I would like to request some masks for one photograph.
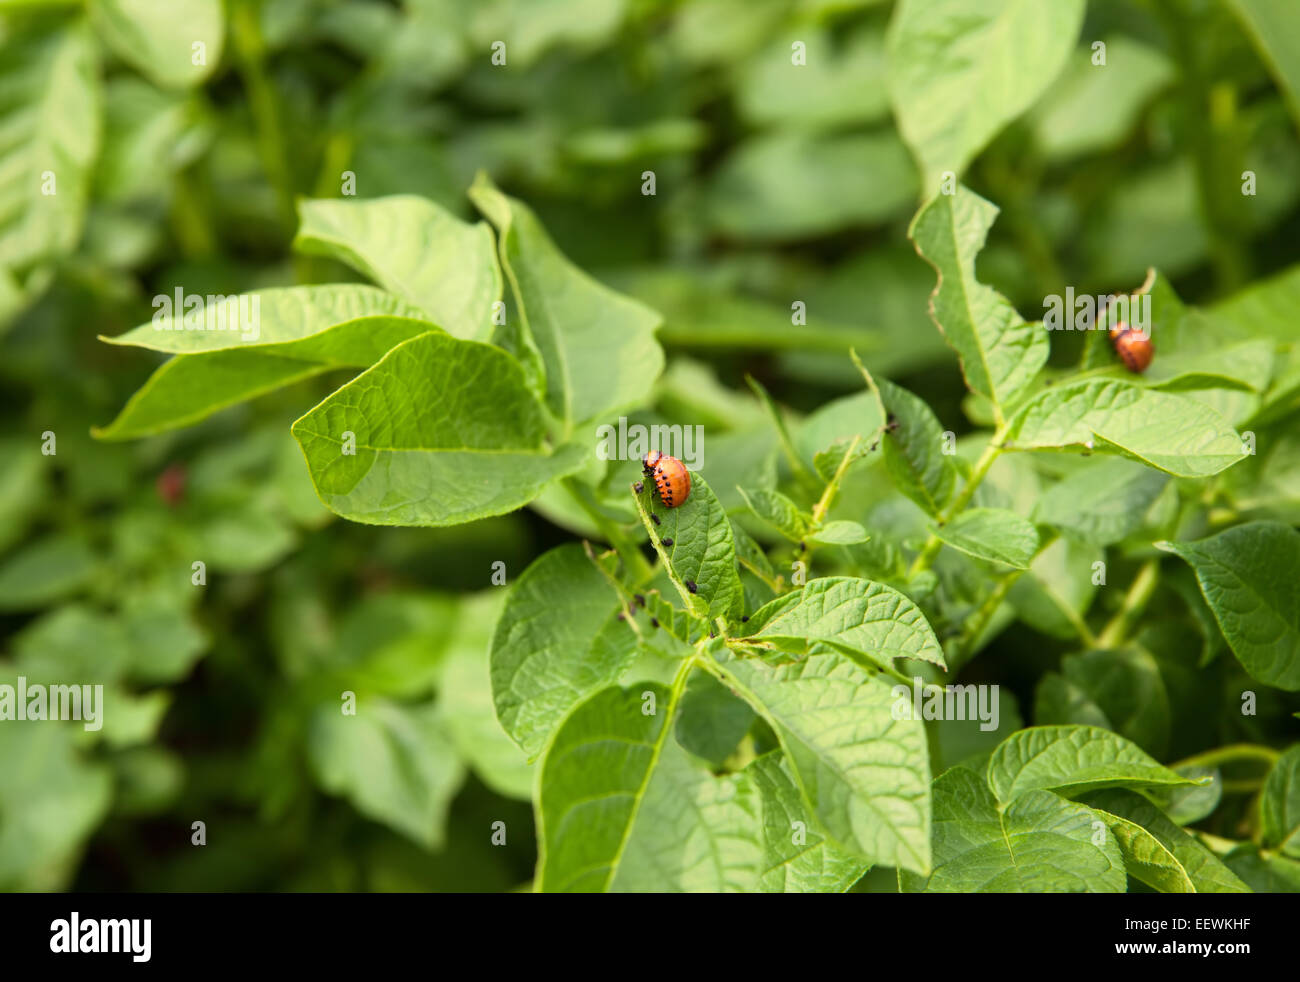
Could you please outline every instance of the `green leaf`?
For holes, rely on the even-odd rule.
[[[100,338],[106,342],[174,353],[132,397],[113,422],[92,432],[100,439],[131,439],[193,424],[219,410],[333,368],[369,367],[396,345],[433,329],[421,312],[392,295],[374,287],[342,284],[273,289],[246,295],[217,298],[200,311],[176,311],[169,296],[151,321],[115,338]],[[229,329],[203,329],[208,324],[222,325]]]
[[[535,771],[527,760],[527,756],[505,732],[497,717],[492,690],[490,652],[495,625],[504,600],[503,591],[494,589],[464,599],[437,685],[441,718],[457,750],[489,788],[505,797],[530,800]]]
[[[1018,617],[1028,625],[1046,634],[1068,640],[1077,638],[1080,634],[1079,625],[1097,590],[1098,562],[1103,561],[1104,553],[1098,548],[1084,545],[1063,537],[1057,539],[1039,552],[1031,564],[1030,571],[1015,582],[1008,595]]]
[[[513,511],[536,497],[548,482],[577,471],[585,457],[582,449],[569,444],[552,453],[546,446],[542,408],[526,386],[519,364],[498,348],[432,331],[397,346],[373,367],[345,385],[293,424],[292,432],[302,447],[316,490],[327,507],[346,518],[367,524],[446,526]]]
[[[98,565],[96,557],[83,537],[75,533],[59,532],[42,538],[9,556],[0,565],[0,610],[19,610],[40,608],[75,594],[88,584],[95,575]]]
[[[1161,893],[1195,893],[1196,889],[1191,879],[1173,854],[1158,838],[1137,823],[1099,809],[1098,813],[1106,823],[1120,848],[1127,874]]]
[[[808,651],[810,643],[826,644],[871,666],[891,667],[895,658],[913,658],[944,667],[943,652],[921,610],[908,597],[889,586],[854,577],[828,577],[810,580],[802,590],[783,595],[754,612],[746,626],[750,640],[773,642],[784,651]]]
[[[220,63],[224,39],[224,19],[220,0],[88,0],[92,22],[100,36],[119,57],[160,85],[166,87],[194,86],[206,80]],[[195,45],[203,44],[203,58],[196,64]]]
[[[1300,746],[1295,746],[1282,754],[1270,771],[1261,795],[1261,828],[1264,845],[1281,851],[1295,858],[1300,858]]]
[[[683,696],[676,724],[676,739],[684,749],[718,767],[733,753],[755,719],[755,714],[749,705],[734,695],[711,674],[698,672],[691,676]]]
[[[881,223],[906,210],[917,196],[916,173],[905,147],[891,129],[868,133],[818,135],[778,129],[743,141],[719,166],[706,195],[706,216],[711,227],[724,236],[744,240],[771,241],[816,237],[855,226]]]
[[[536,882],[539,892],[746,892],[755,888],[761,855],[757,793],[743,774],[716,778],[694,764],[671,736],[677,695],[654,682],[628,688],[603,688],[577,707],[559,729],[542,765],[538,806],[539,863]]]
[[[900,0],[888,31],[889,89],[899,128],[924,170],[924,198],[938,192],[943,171],[959,174],[1002,128],[1034,104],[1065,66],[1083,20],[1084,0],[1056,0],[1048,4],[1026,0]]]
[[[1106,787],[1152,787],[1186,785],[1198,783],[1162,766],[1131,742],[1111,732],[1090,726],[1039,726],[1020,731],[1007,738],[994,752],[988,767],[989,785],[999,800],[1006,803],[1034,789],[1052,790],[1071,796]]]
[[[9,891],[50,891],[68,888],[82,845],[108,813],[113,794],[111,773],[101,765],[86,763],[77,752],[75,731],[69,726],[50,722],[7,722],[0,724],[0,815],[0,888]],[[0,684],[15,685],[16,676],[0,669]]]
[[[300,225],[293,247],[306,254],[327,256],[342,261],[425,313],[434,323],[458,339],[485,340],[491,329],[492,306],[501,297],[501,281],[490,230],[486,223],[466,224],[426,198],[405,195],[363,200],[304,200],[299,203]]]
[[[840,846],[870,862],[928,872],[930,861],[930,812],[928,755],[923,721],[906,719],[895,720],[890,712],[895,700],[890,685],[839,654],[813,655],[786,665],[772,666],[755,657],[738,657],[724,648],[716,653],[714,666],[724,680],[774,728],[803,798],[820,824]]]
[[[0,89],[4,94],[0,125],[5,137],[0,145],[0,269],[21,278],[37,265],[72,252],[80,238],[90,180],[90,167],[99,150],[101,97],[97,52],[84,20],[61,26],[38,25],[28,30],[8,29],[0,44]]]
[[[498,229],[501,259],[528,339],[524,347],[535,346],[544,367],[545,405],[568,433],[578,424],[612,415],[616,410],[645,404],[663,367],[663,353],[654,336],[661,319],[656,312],[600,284],[570,262],[555,246],[535,215],[525,204],[504,195],[481,174],[470,191],[471,199]]]
[[[1035,522],[1052,525],[1086,542],[1101,546],[1111,545],[1138,531],[1144,524],[1149,510],[1168,482],[1166,475],[1125,459],[1105,459],[1068,476],[1048,489],[1038,500],[1034,510]]]
[[[1161,547],[1178,555],[1192,566],[1204,597],[1236,657],[1253,679],[1290,691],[1300,689],[1300,532],[1277,522],[1253,522],[1224,530],[1216,535],[1194,542],[1160,543]]]
[[[1124,852],[1129,874],[1164,892],[1173,892],[1170,888],[1176,885],[1183,887],[1177,892],[1221,893],[1232,892],[1249,892],[1247,886],[1217,857],[1196,838],[1182,829],[1147,799],[1132,791],[1113,789],[1087,795],[1087,803],[1098,809],[1107,820],[1117,818],[1130,827],[1125,835],[1112,826]],[[1130,861],[1130,855],[1143,865],[1136,869]],[[1160,868],[1152,868],[1151,860]]]
[[[1223,796],[1223,781],[1217,768],[1183,765],[1173,768],[1178,773],[1191,779],[1210,778],[1209,783],[1200,786],[1146,789],[1141,793],[1177,825],[1186,826],[1207,818],[1218,806]]]
[[[690,493],[685,502],[672,509],[661,507],[653,488],[647,487],[637,501],[647,531],[687,609],[693,616],[710,620],[719,617],[736,617],[740,615],[744,597],[739,577],[733,530],[725,510],[703,478],[692,471]],[[652,524],[651,514],[661,516],[659,525]]]
[[[237,349],[335,365],[371,365],[399,342],[433,329],[419,309],[382,289],[359,284],[325,284],[271,289],[233,296],[187,296],[185,306],[166,293],[155,299],[153,319],[113,338],[101,337],[107,343],[185,355]],[[203,301],[199,309],[188,309],[188,300]]]
[[[1024,323],[1014,308],[1001,294],[977,281],[974,264],[999,209],[964,187],[958,187],[956,195],[939,194],[918,212],[908,232],[921,256],[935,268],[939,278],[930,300],[930,315],[960,359],[965,379],[971,390],[992,400],[996,407],[1004,407],[1029,385],[1045,363],[1050,349],[1047,332],[1041,323]]]
[[[757,788],[761,798],[763,829],[763,860],[759,886],[764,892],[783,893],[843,893],[867,872],[869,865],[837,848],[819,832],[800,796],[792,771],[780,753],[772,752],[756,759],[745,768],[744,773]]]
[[[1261,850],[1253,842],[1236,847],[1224,857],[1225,864],[1253,890],[1260,893],[1300,893],[1300,862],[1277,854]]]
[[[1024,405],[1008,425],[1006,447],[1017,450],[1082,448],[1132,459],[1175,476],[1206,477],[1216,474],[1245,457],[1241,438],[1215,410],[1188,398],[1115,380],[1091,380],[1045,390]]]
[[[1034,718],[1040,724],[1076,724],[1093,725],[1112,730],[1155,756],[1164,756],[1170,733],[1170,705],[1158,663],[1147,651],[1134,644],[1117,650],[1092,650],[1068,656],[1061,662],[1064,679],[1051,673],[1045,675],[1040,683]],[[1081,702],[1063,705],[1060,699],[1062,680]]]
[[[1061,162],[1084,155],[1117,149],[1133,131],[1148,103],[1175,78],[1175,64],[1157,48],[1121,33],[1104,37],[1106,65],[1094,65],[1095,53],[1091,46],[1077,48],[1071,55],[1067,68],[1030,113],[1036,143],[1047,160]]]
[[[103,440],[131,440],[195,424],[221,410],[316,376],[330,369],[330,365],[267,355],[251,350],[230,349],[203,355],[177,355],[162,364],[132,396],[116,417],[107,426],[92,428],[93,436]],[[430,326],[422,323],[422,331]]]
[[[1008,565],[1018,569],[1028,569],[1038,549],[1039,539],[1037,531],[1033,524],[1010,510],[994,508],[972,508],[964,511],[951,521],[934,529],[934,534],[943,542],[974,557]]]
[[[776,572],[766,554],[755,540],[739,524],[733,524],[732,528],[734,544],[738,562],[765,582],[772,583],[776,578]]]
[[[811,526],[811,517],[787,496],[776,490],[758,488],[747,491],[743,488],[737,489],[751,511],[760,519],[794,542],[802,541],[808,533]]]
[[[937,516],[952,500],[958,475],[953,456],[944,453],[945,441],[943,427],[925,402],[908,391],[881,378],[877,382],[882,403],[890,418],[891,427],[887,429],[883,443],[883,454],[886,467],[897,489],[932,516]]]
[[[444,841],[447,810],[464,777],[464,768],[438,720],[433,706],[409,707],[376,698],[358,700],[355,716],[343,715],[338,704],[323,703],[313,714],[308,739],[309,757],[317,779],[324,791],[347,797],[361,813],[389,826],[431,850],[440,849]]]
[[[856,522],[844,520],[837,520],[824,523],[814,532],[807,537],[810,541],[830,545],[847,545],[860,544],[868,541],[870,537],[863,526]]]
[[[1290,110],[1296,125],[1300,129],[1300,11],[1283,0],[1226,0],[1228,6],[1238,17],[1278,85]]]
[[[618,596],[610,582],[575,542],[544,553],[523,572],[508,592],[505,605],[492,637],[489,657],[493,697],[502,728],[532,758],[537,756],[565,715],[582,699],[616,680],[634,659],[635,651],[631,629],[617,622]],[[620,627],[624,643],[611,643],[610,630]]]
[[[890,114],[885,82],[884,38],[875,24],[846,32],[828,30],[803,23],[798,37],[805,44],[806,64],[792,65],[790,43],[786,36],[779,34],[743,66],[735,91],[739,111],[746,120],[757,127],[776,126],[788,129],[831,130],[848,125],[879,122]]]
[[[1121,851],[1109,831],[1100,844],[1093,844],[1099,816],[1093,809],[1042,790],[1028,790],[1010,802],[999,803],[979,775],[965,767],[953,767],[934,781],[934,871],[928,878],[905,875],[900,879],[909,892],[1123,892],[1126,885]]]

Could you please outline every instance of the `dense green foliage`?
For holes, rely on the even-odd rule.
[[[1266,0],[234,0],[36,2],[0,12],[0,340],[5,412],[0,449],[0,684],[103,684],[103,726],[0,719],[0,889],[832,891],[1300,891],[1300,53],[1300,8]],[[603,453],[602,433],[621,422],[701,432],[689,499],[668,510],[640,480],[639,452]],[[1148,302],[1155,360],[1144,374],[1126,371],[1107,340],[1114,312],[1094,309],[1101,331],[1052,330],[1049,298],[1068,293]]]

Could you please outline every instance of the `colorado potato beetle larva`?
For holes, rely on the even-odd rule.
[[[1131,372],[1138,373],[1144,372],[1149,366],[1153,358],[1154,350],[1151,341],[1144,332],[1130,327],[1122,320],[1110,329],[1110,337],[1117,353],[1126,366]]]
[[[659,497],[665,507],[672,508],[680,506],[689,496],[691,485],[690,475],[684,464],[678,459],[656,450],[648,453],[643,462],[643,468],[646,476],[652,479]]]

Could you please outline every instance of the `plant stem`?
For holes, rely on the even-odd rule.
[[[853,458],[854,453],[861,439],[860,435],[855,435],[852,440],[836,471],[830,480],[813,510],[812,515],[815,524],[819,526],[824,518],[839,488],[840,483],[846,470]]]
[[[274,91],[264,70],[265,45],[259,20],[258,8],[247,0],[237,0],[233,7],[231,19],[232,37],[242,79],[248,94],[249,108],[253,118],[258,145],[267,176],[277,196],[282,218],[287,229],[292,229],[295,223],[294,189]]]
[[[598,509],[594,503],[589,500],[587,490],[572,478],[566,478],[563,483],[566,489],[583,510],[592,520],[606,540],[618,553],[628,574],[635,583],[643,583],[650,579],[652,572],[651,566],[640,549],[625,532]]]
[[[175,175],[170,213],[174,232],[183,254],[188,258],[202,259],[215,253],[217,244],[209,222],[188,171],[180,171]]]
[[[1207,751],[1168,765],[1171,770],[1183,767],[1212,767],[1224,762],[1236,760],[1260,760],[1271,766],[1280,758],[1281,752],[1269,747],[1250,744],[1234,744]]]
[[[1121,609],[1106,626],[1097,638],[1096,646],[1101,649],[1116,648],[1126,640],[1132,627],[1140,617],[1156,588],[1159,576],[1159,560],[1150,558],[1143,565],[1134,579],[1124,599]]]
[[[971,617],[958,640],[956,654],[964,655],[968,647],[973,647],[1004,600],[1012,586],[1026,570],[1015,570],[1000,579],[995,587]]]
[[[969,503],[995,461],[1002,451],[1003,431],[1000,427],[976,463],[968,480],[961,493],[937,518],[937,524],[943,525],[966,507]],[[909,579],[928,568],[942,546],[942,541],[933,532],[929,537],[908,571]]]

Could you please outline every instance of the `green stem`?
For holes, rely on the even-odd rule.
[[[1004,433],[1001,427],[995,434],[976,463],[968,480],[961,493],[937,518],[937,524],[943,525],[965,509],[1001,452]],[[942,541],[932,532],[908,572],[909,579],[928,568],[942,546]]]
[[[981,605],[969,619],[958,640],[955,654],[964,655],[967,649],[974,646],[992,618],[1005,599],[1011,588],[1026,570],[1015,570],[1002,577]]]
[[[216,253],[217,244],[207,217],[204,211],[201,198],[194,188],[191,175],[188,171],[180,171],[174,178],[170,214],[173,229],[182,252],[188,258],[202,259]]]
[[[638,546],[619,526],[600,511],[593,502],[589,500],[587,490],[573,478],[566,478],[563,483],[567,491],[590,518],[605,539],[618,553],[630,578],[637,584],[650,580],[653,570]]]
[[[813,510],[812,515],[815,524],[819,526],[824,518],[839,488],[840,483],[846,470],[853,459],[853,455],[861,439],[860,435],[855,435],[852,440],[838,467]]]
[[[265,44],[261,32],[258,7],[247,0],[237,0],[232,11],[231,21],[232,37],[241,76],[248,94],[249,108],[253,118],[258,145],[267,176],[276,194],[283,219],[288,229],[295,225],[294,188],[274,91],[265,72]]]
[[[1143,565],[1134,579],[1124,599],[1121,609],[1106,626],[1097,638],[1096,647],[1103,649],[1118,647],[1126,640],[1133,626],[1141,616],[1158,583],[1159,575],[1159,560],[1150,558]]]
[[[1183,767],[1213,767],[1225,762],[1239,760],[1258,760],[1267,763],[1271,768],[1281,756],[1281,752],[1269,747],[1249,744],[1234,744],[1207,751],[1168,765],[1171,770]]]
[[[801,485],[815,493],[820,483],[819,479],[814,475],[796,451],[778,406],[763,386],[751,376],[746,375],[746,381],[759,400],[776,429],[779,443],[795,477]]]

